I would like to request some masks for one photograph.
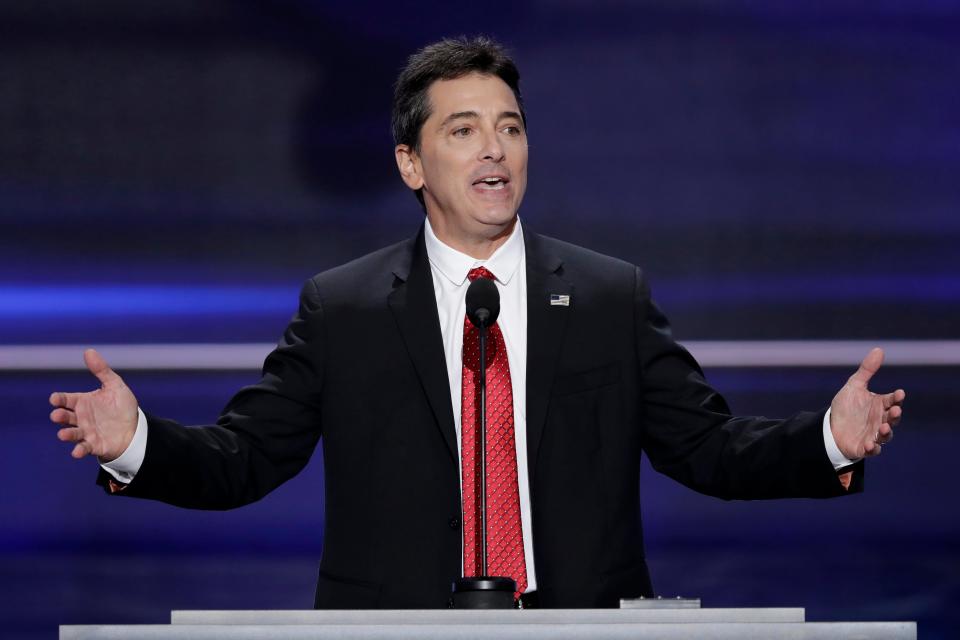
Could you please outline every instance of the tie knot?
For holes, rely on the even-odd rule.
[[[478,267],[470,270],[467,275],[468,279],[472,282],[478,278],[484,278],[492,280],[496,280],[494,274],[484,267]]]

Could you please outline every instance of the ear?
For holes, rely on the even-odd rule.
[[[424,182],[422,174],[422,167],[417,153],[408,145],[404,144],[400,144],[395,147],[395,155],[398,168],[402,178],[406,185],[412,190],[417,190],[423,187]]]

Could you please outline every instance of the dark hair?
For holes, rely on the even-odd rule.
[[[526,118],[519,86],[519,72],[515,64],[500,44],[485,35],[472,38],[461,36],[457,38],[447,38],[426,46],[410,56],[395,84],[391,120],[395,145],[406,144],[419,152],[421,128],[432,112],[428,96],[429,87],[436,81],[455,79],[474,72],[498,77],[508,85],[515,96],[523,123],[526,128]],[[424,207],[422,189],[416,191],[416,197]]]

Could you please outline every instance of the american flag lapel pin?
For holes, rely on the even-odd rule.
[[[570,304],[570,295],[552,294],[550,296],[550,306],[561,306],[568,307]]]

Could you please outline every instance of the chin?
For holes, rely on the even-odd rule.
[[[503,225],[508,223],[517,217],[517,209],[514,207],[493,207],[482,212],[478,219],[485,224],[499,225]]]
[[[492,216],[485,216],[479,220],[487,230],[487,232],[493,235],[499,235],[504,228],[508,227],[515,218],[515,214],[502,214],[504,215]]]

